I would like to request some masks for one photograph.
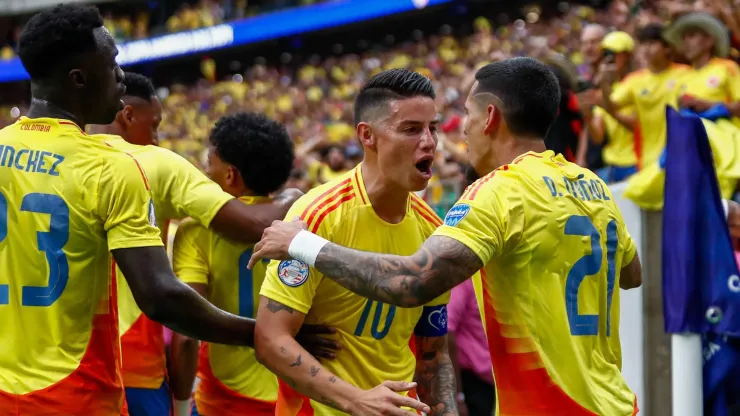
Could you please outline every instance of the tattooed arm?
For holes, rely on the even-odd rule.
[[[255,347],[257,359],[297,391],[318,401],[340,410],[347,411],[350,397],[357,393],[359,389],[343,381],[323,368],[323,366],[296,341],[295,337],[304,320],[305,315],[277,301],[261,296],[255,333]]]
[[[431,409],[429,416],[457,415],[456,398],[457,393],[455,373],[448,351],[447,336],[428,337],[416,336],[417,360],[416,373],[417,389],[420,399],[429,405]]]
[[[321,250],[316,260],[315,268],[345,288],[369,299],[403,307],[416,307],[426,304],[472,276],[483,265],[478,255],[462,243],[452,238],[440,236],[431,236],[416,253],[410,256],[403,256],[357,251],[332,243],[326,244]]]
[[[387,381],[370,390],[362,390],[342,380],[327,370],[311,355],[296,342],[294,338],[304,319],[305,315],[277,301],[261,296],[255,335],[255,347],[257,359],[297,391],[315,400],[347,413],[364,416],[389,415],[408,416],[416,414],[400,408],[407,407],[429,413],[430,408],[425,404],[397,393],[413,389],[417,384],[398,381]]]

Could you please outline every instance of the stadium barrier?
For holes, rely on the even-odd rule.
[[[283,37],[297,35],[328,28],[352,24],[428,7],[450,3],[454,0],[341,0],[282,10],[211,27],[175,33],[140,40],[125,42],[118,45],[119,51],[118,61],[121,66],[139,64],[199,53],[205,53],[224,48],[245,45]],[[10,60],[0,62],[0,82],[10,82],[29,79],[21,63],[17,57]]]
[[[627,291],[621,290],[620,303],[620,331],[622,350],[622,372],[629,386],[637,396],[641,416],[672,416],[671,365],[671,336],[664,331],[661,258],[662,242],[662,212],[644,211],[631,201],[624,197],[625,182],[610,186],[614,198],[622,213],[627,228],[635,242],[642,263],[643,275],[643,283],[641,287]]]

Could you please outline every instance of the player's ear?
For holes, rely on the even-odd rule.
[[[375,145],[375,137],[372,126],[368,123],[364,122],[359,122],[356,129],[357,135],[362,145],[368,148],[374,149]]]
[[[484,133],[488,135],[492,132],[498,129],[502,116],[500,109],[493,104],[489,104],[487,107],[487,113],[486,120],[484,126]]]
[[[233,188],[236,184],[238,180],[239,176],[237,169],[233,166],[229,165],[226,171],[225,181],[228,186]]]
[[[125,105],[122,111],[121,110],[121,115],[124,123],[128,127],[133,123],[134,111],[133,107],[130,105]]]
[[[85,75],[81,69],[72,69],[68,74],[68,78],[72,84],[76,88],[84,88],[85,84]]]

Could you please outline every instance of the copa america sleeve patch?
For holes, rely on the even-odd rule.
[[[450,209],[444,219],[444,225],[454,227],[457,225],[467,216],[471,209],[471,206],[467,204],[461,203],[462,204],[457,204]]]
[[[309,274],[309,267],[304,261],[293,259],[291,260],[285,260],[280,262],[278,266],[278,276],[281,282],[290,287],[296,287],[300,286],[308,280]]]
[[[424,306],[422,314],[414,330],[415,335],[425,337],[437,337],[446,335],[448,331],[447,328],[447,305],[438,305],[436,306]]]
[[[148,213],[148,220],[150,225],[154,227],[158,227],[156,216],[153,200],[151,199],[150,198]]]

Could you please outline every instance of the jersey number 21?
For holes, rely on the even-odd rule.
[[[590,237],[591,253],[583,256],[575,263],[568,273],[566,281],[565,300],[571,334],[575,336],[598,335],[599,329],[599,316],[579,314],[578,297],[579,287],[587,276],[600,274],[603,266],[602,261],[603,253],[601,245],[601,235],[588,216],[571,216],[565,223],[565,235]],[[615,220],[611,220],[606,227],[607,269],[607,283],[606,328],[607,336],[610,336],[610,313],[616,276],[615,259],[618,243],[617,225]]]

